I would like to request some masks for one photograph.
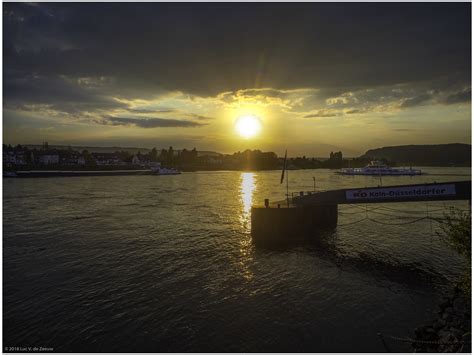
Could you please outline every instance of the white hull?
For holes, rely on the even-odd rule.
[[[380,161],[371,161],[368,165],[362,168],[347,168],[339,170],[339,174],[348,175],[355,175],[378,176],[394,176],[409,175],[407,176],[421,175],[422,174],[421,170],[414,169],[410,168],[392,168]]]
[[[356,168],[352,169],[343,169],[337,173],[344,175],[355,175],[378,176],[396,176],[407,175],[409,176],[420,175],[422,174],[421,170],[409,169],[384,169],[362,168],[359,169]]]

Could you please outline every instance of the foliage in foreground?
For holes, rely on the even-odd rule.
[[[466,269],[459,286],[465,294],[470,296],[471,290],[471,210],[465,211],[455,208],[450,208],[449,212],[444,215],[445,219],[440,224],[441,231],[438,234],[444,242],[466,259],[467,263]]]

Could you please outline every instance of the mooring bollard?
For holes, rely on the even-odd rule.
[[[264,202],[266,208],[269,208],[269,199],[265,199]]]

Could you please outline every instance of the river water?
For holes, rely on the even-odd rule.
[[[414,328],[429,320],[448,283],[461,273],[462,260],[442,243],[437,235],[437,223],[429,220],[406,224],[419,216],[441,216],[450,205],[467,210],[468,201],[340,206],[339,226],[335,232],[325,237],[325,244],[306,243],[278,249],[263,249],[252,245],[250,233],[250,209],[252,204],[261,204],[265,198],[282,199],[285,193],[278,171],[261,172],[196,172],[173,176],[140,176],[3,179],[3,347],[47,347],[59,352],[285,352],[381,352],[386,350],[376,333],[410,337]],[[289,171],[290,191],[313,190],[313,175],[318,189],[470,180],[471,168],[424,168],[430,175],[415,177],[361,177],[340,176],[329,170]],[[390,342],[391,351],[410,351],[404,344]],[[373,219],[354,223],[369,216]]]

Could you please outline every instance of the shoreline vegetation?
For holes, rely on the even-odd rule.
[[[442,302],[438,306],[437,317],[426,325],[416,328],[414,332],[415,337],[412,346],[413,352],[471,352],[472,347],[471,344],[472,333],[471,322],[471,292],[472,288],[471,279],[471,267],[472,263],[471,254],[471,219],[471,211],[467,212],[458,209],[452,208],[445,215],[445,220],[440,225],[441,231],[437,233],[446,246],[454,250],[464,258],[466,262],[464,272],[462,276],[454,282],[451,293],[444,297]]]
[[[230,154],[222,154],[214,152],[198,152],[196,148],[190,149],[175,150],[171,147],[159,151],[155,148],[150,150],[144,149],[145,153],[134,147],[130,151],[125,148],[102,148],[102,152],[94,152],[84,149],[61,146],[49,147],[47,142],[41,146],[3,145],[3,171],[104,171],[127,170],[148,170],[158,166],[173,167],[185,172],[198,171],[246,171],[277,170],[282,168],[284,159],[273,152],[263,152],[259,150],[247,150]],[[308,169],[325,169],[356,168],[365,166],[372,160],[380,160],[390,166],[452,166],[469,167],[471,163],[470,145],[464,144],[448,144],[444,145],[387,147],[370,150],[360,157],[350,158],[344,158],[342,152],[331,152],[328,158],[300,157],[294,157],[288,158],[287,169],[291,170]],[[103,151],[107,149],[116,151],[110,152]]]

